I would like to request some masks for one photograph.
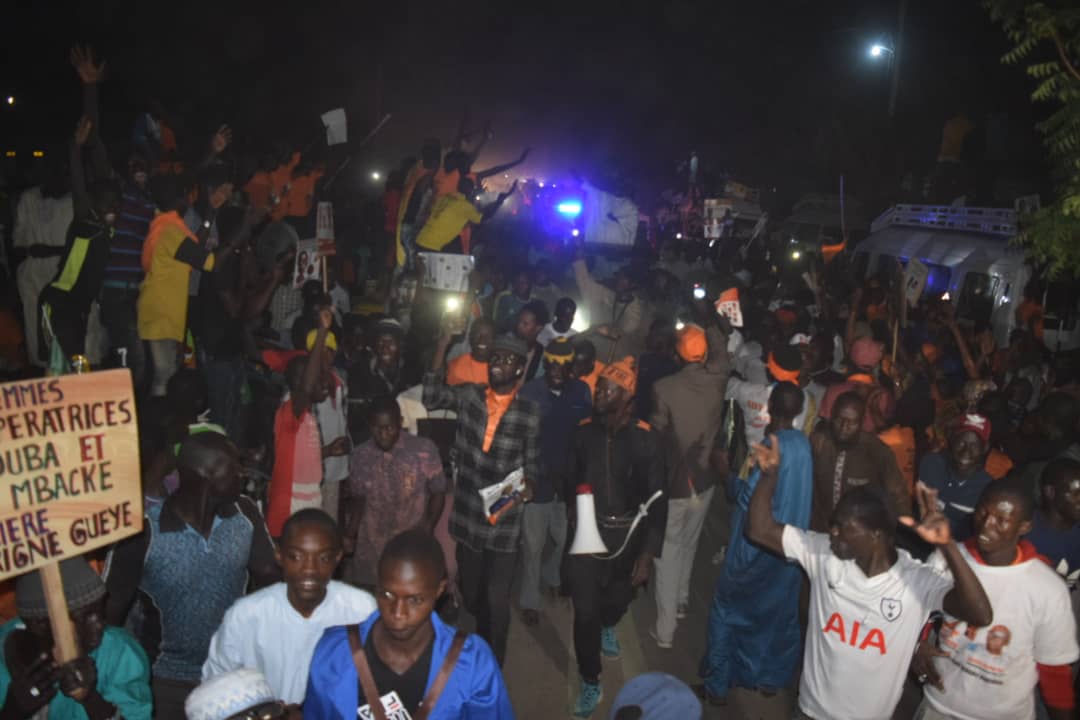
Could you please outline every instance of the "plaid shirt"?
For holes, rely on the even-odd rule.
[[[537,404],[517,395],[499,421],[489,452],[482,450],[487,421],[486,390],[485,386],[469,384],[447,386],[443,371],[426,373],[423,384],[423,404],[429,409],[453,409],[458,415],[458,427],[454,442],[458,465],[458,476],[454,491],[454,506],[449,522],[449,532],[454,539],[475,551],[516,552],[518,544],[522,513],[520,505],[506,512],[494,527],[488,523],[478,490],[501,481],[514,470],[523,467],[526,479],[539,477],[540,445],[540,412]]]

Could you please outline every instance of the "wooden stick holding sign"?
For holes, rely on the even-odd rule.
[[[49,615],[57,661],[61,665],[79,657],[79,647],[67,604],[58,561],[40,567],[40,571],[46,603]]]

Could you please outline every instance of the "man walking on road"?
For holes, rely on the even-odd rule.
[[[716,328],[704,329],[696,325],[688,325],[678,334],[677,351],[685,365],[680,371],[657,382],[655,386],[651,424],[660,437],[667,470],[668,514],[662,556],[655,561],[656,576],[655,591],[657,622],[651,634],[660,648],[671,648],[677,620],[686,616],[688,602],[690,578],[699,538],[720,474],[710,463],[712,451],[721,429],[726,386],[729,370],[726,352],[726,337]]]

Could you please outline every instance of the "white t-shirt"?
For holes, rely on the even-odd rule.
[[[304,618],[289,604],[285,582],[278,583],[237,600],[226,613],[223,622],[212,638],[208,656],[202,668],[203,680],[241,668],[255,668],[262,671],[275,695],[289,704],[301,703],[305,695],[310,666],[315,648],[325,629],[334,626],[361,623],[376,609],[375,600],[369,593],[332,580],[328,585],[326,597],[309,618]]]
[[[771,419],[768,409],[768,402],[775,384],[759,384],[731,376],[726,387],[726,399],[738,402],[743,414],[745,434],[747,445],[763,442],[765,430]],[[794,419],[793,428],[802,430],[806,421],[806,415],[812,404],[804,388],[804,398],[803,411]]]
[[[996,567],[976,562],[962,546],[961,552],[981,582],[993,606],[993,620],[991,626],[971,629],[964,622],[947,615],[940,636],[940,647],[951,655],[934,659],[944,685],[945,693],[929,685],[924,688],[927,700],[937,711],[966,720],[1031,720],[1035,717],[1034,690],[1038,682],[1037,665],[1065,665],[1076,661],[1080,655],[1075,635],[1075,622],[1067,586],[1053,569],[1035,557],[1015,565]],[[930,561],[940,569],[944,564],[939,555]],[[988,639],[996,651],[991,654]]]
[[[337,384],[325,400],[312,406],[317,420],[323,445],[328,445],[339,437],[349,437],[347,417],[348,407],[348,395],[345,383],[335,372]],[[341,456],[328,456],[323,459],[323,478],[326,483],[341,482],[349,477],[349,460],[351,451]]]
[[[537,341],[541,346],[545,347],[553,340],[557,338],[570,338],[578,334],[572,327],[565,332],[558,331],[554,328],[553,323],[548,323],[540,332],[537,337]]]
[[[782,537],[784,554],[805,568],[811,583],[808,626],[799,694],[799,710],[817,720],[890,720],[901,695],[905,676],[921,630],[931,611],[940,608],[944,597],[952,586],[952,578],[912,559],[906,551],[897,549],[898,561],[887,571],[868,579],[853,560],[842,561],[831,552],[829,535],[785,526]]]

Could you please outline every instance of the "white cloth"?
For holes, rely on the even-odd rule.
[[[940,609],[944,597],[952,586],[952,578],[912,559],[906,551],[897,549],[898,561],[887,571],[868,579],[853,560],[840,560],[831,551],[829,534],[805,531],[786,524],[782,537],[784,554],[804,567],[810,579],[809,619],[799,696],[799,708],[804,714],[824,720],[890,720],[901,695],[907,670],[923,624],[932,610]]]
[[[278,583],[237,600],[226,613],[223,622],[211,640],[208,657],[202,668],[203,680],[241,668],[256,668],[262,671],[276,697],[290,704],[303,702],[310,665],[315,648],[325,629],[333,626],[361,623],[376,609],[375,599],[368,593],[335,580],[328,584],[326,596],[309,618],[305,618],[288,603],[286,583]]]
[[[556,331],[552,323],[548,323],[540,332],[537,337],[537,341],[541,346],[546,347],[553,340],[557,338],[570,338],[578,334],[572,327],[565,332]]]
[[[36,245],[64,248],[67,231],[73,219],[73,206],[70,194],[57,198],[45,198],[37,186],[23,192],[20,196],[16,207],[13,237],[13,247],[23,249]],[[45,258],[26,257],[19,265],[16,271],[16,282],[24,313],[24,332],[29,361],[34,365],[46,366],[48,358],[40,356],[38,348],[38,299],[41,292],[57,273],[60,260],[58,256]]]
[[[339,382],[326,399],[314,405],[314,411],[318,422],[323,445],[328,445],[341,436],[349,438],[347,417],[348,403],[347,389],[344,381],[335,374]],[[349,477],[349,458],[352,450],[350,442],[350,452],[342,456],[328,456],[323,459],[323,477],[325,483],[337,483]]]
[[[748,446],[755,443],[760,443],[764,440],[765,430],[771,419],[768,409],[768,402],[775,384],[758,384],[730,376],[726,389],[726,400],[736,400],[743,414],[745,437]],[[803,430],[806,422],[806,415],[812,403],[805,389],[803,390],[804,400],[803,409],[795,419],[793,425],[795,429]]]
[[[1067,665],[1080,658],[1068,588],[1054,570],[1035,557],[1015,565],[995,567],[976,562],[962,546],[961,553],[971,566],[987,594],[993,607],[993,620],[991,626],[974,629],[974,637],[968,636],[969,626],[947,614],[941,632],[939,647],[951,656],[935,658],[935,664],[946,689],[944,693],[930,685],[925,686],[926,697],[932,707],[940,712],[966,720],[1032,720],[1035,716],[1033,693],[1038,682],[1037,663],[1048,665]],[[999,652],[991,653],[986,640],[993,635],[992,643],[1003,643]],[[944,562],[936,555],[930,559],[936,568],[943,569]]]
[[[689,586],[694,559],[703,526],[714,495],[715,486],[700,494],[695,494],[690,497],[669,500],[667,521],[661,557],[654,560],[656,570],[654,587],[657,609],[656,638],[662,642],[668,643],[672,642],[677,623],[678,606],[688,604],[689,598]]]

